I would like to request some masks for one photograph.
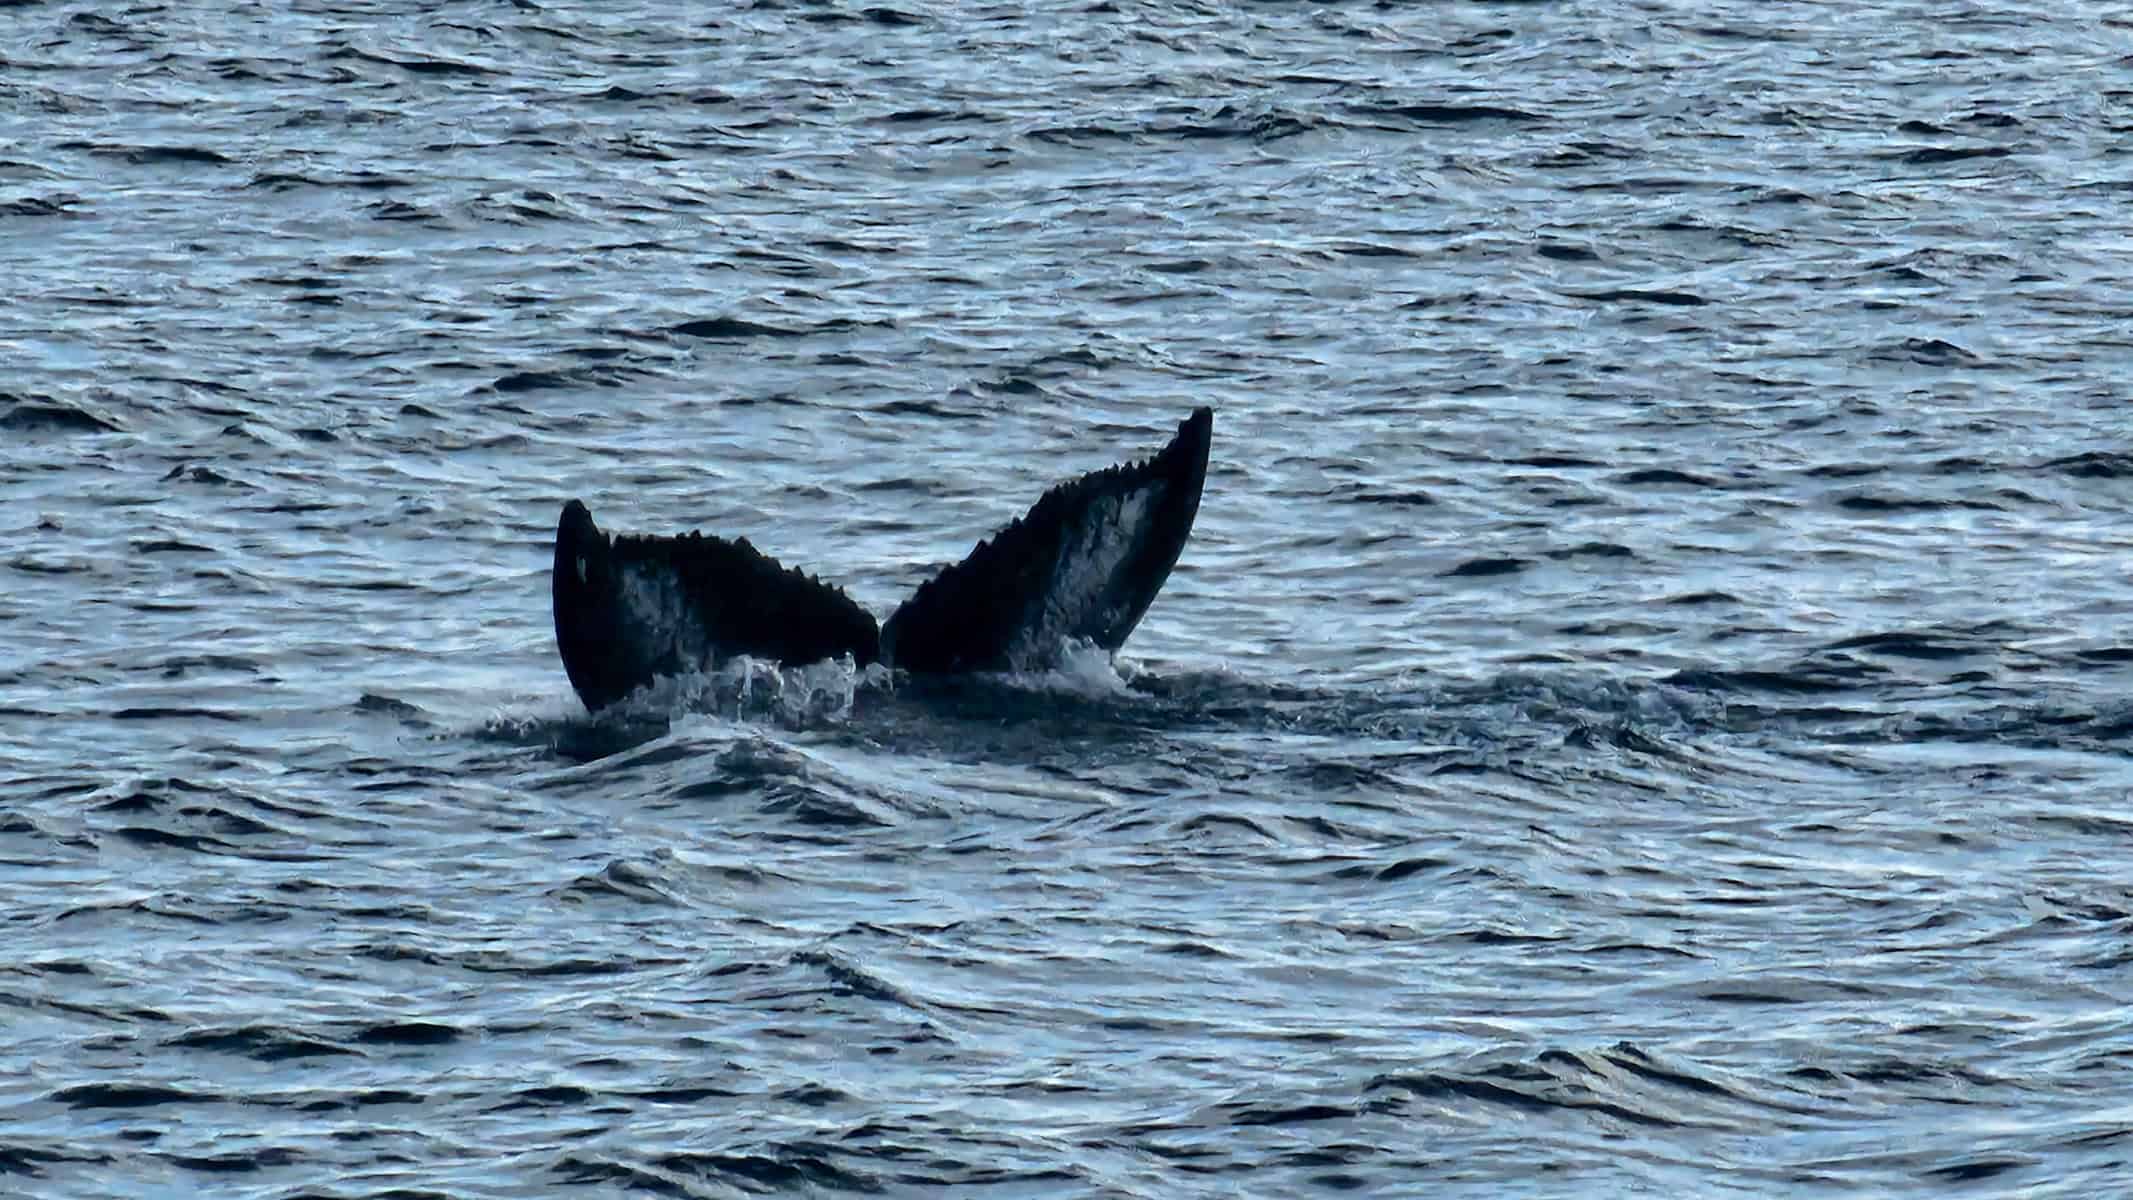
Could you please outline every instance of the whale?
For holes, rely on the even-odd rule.
[[[1091,472],[1049,488],[1023,516],[978,542],[965,557],[933,574],[881,622],[835,585],[766,554],[747,541],[693,532],[671,535],[604,532],[579,498],[565,502],[558,522],[551,589],[556,641],[566,675],[584,706],[595,714],[659,679],[710,670],[739,655],[796,666],[841,657],[919,675],[1042,671],[1057,665],[1069,645],[1087,644],[1115,653],[1138,625],[1180,558],[1202,501],[1212,430],[1212,409],[1201,406],[1185,419],[1165,446],[1149,457]]]

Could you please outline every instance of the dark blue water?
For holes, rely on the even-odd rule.
[[[0,1192],[30,1196],[1018,1195],[1022,1196],[2111,1194],[2133,1177],[2133,755],[2129,397],[2133,366],[2133,27],[2105,5],[710,5],[483,3],[0,6]],[[1217,408],[1213,464],[1193,543],[1119,662],[932,688],[765,666],[681,682],[599,723],[583,714],[554,655],[546,581],[558,508],[581,496],[610,528],[737,535],[839,582],[878,614],[1063,477],[1149,452],[1200,403]]]

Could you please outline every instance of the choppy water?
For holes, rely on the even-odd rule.
[[[992,1194],[996,1196],[1834,1194],[1970,1189],[2092,1197],[2133,1180],[2133,787],[2126,379],[2133,376],[2133,27],[2106,5],[915,5],[4,5],[0,22],[0,1189],[26,1195]],[[558,506],[579,495],[610,528],[737,534],[842,582],[878,613],[1063,476],[1152,450],[1194,403],[1217,406],[1214,462],[1194,541],[1117,671],[893,691],[820,673],[641,704],[630,723],[586,720],[553,656],[545,571]]]

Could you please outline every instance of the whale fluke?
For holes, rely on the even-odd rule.
[[[759,552],[744,539],[730,540],[693,533],[677,537],[608,535],[599,530],[586,506],[576,499],[565,505],[558,527],[552,591],[557,643],[569,679],[588,709],[597,711],[657,677],[705,669],[740,654],[800,664],[851,654],[861,666],[876,660],[878,637],[875,619],[841,590]]]
[[[1030,511],[920,587],[884,624],[881,637],[883,657],[898,667],[917,672],[943,673],[980,670],[1040,670],[1054,663],[1065,640],[1084,639],[1110,652],[1122,646],[1166,581],[1189,535],[1201,499],[1211,437],[1212,412],[1197,408],[1162,451],[1145,462],[1111,467],[1052,488]]]
[[[570,682],[589,710],[598,711],[658,677],[708,669],[733,656],[746,655],[796,665],[849,655],[861,666],[878,661],[915,673],[1046,669],[1074,639],[1115,652],[1138,624],[1177,561],[1197,515],[1208,459],[1213,413],[1200,407],[1183,423],[1167,446],[1150,459],[1097,471],[1052,488],[1024,515],[921,586],[882,626],[842,590],[760,552],[747,542],[703,535],[651,536],[604,534],[578,499],[565,504],[558,524],[552,590],[557,643]]]

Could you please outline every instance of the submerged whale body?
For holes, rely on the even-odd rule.
[[[589,709],[598,711],[658,677],[702,670],[740,654],[797,665],[849,654],[861,666],[876,662],[916,673],[1042,670],[1056,663],[1063,645],[1078,639],[1115,652],[1139,622],[1176,563],[1195,520],[1204,484],[1212,425],[1211,409],[1196,409],[1164,449],[1147,460],[1096,471],[1052,488],[1023,516],[922,585],[882,624],[837,587],[781,563],[739,538],[605,534],[578,499],[565,504],[558,526],[553,578],[553,604],[558,648],[571,684]]]

